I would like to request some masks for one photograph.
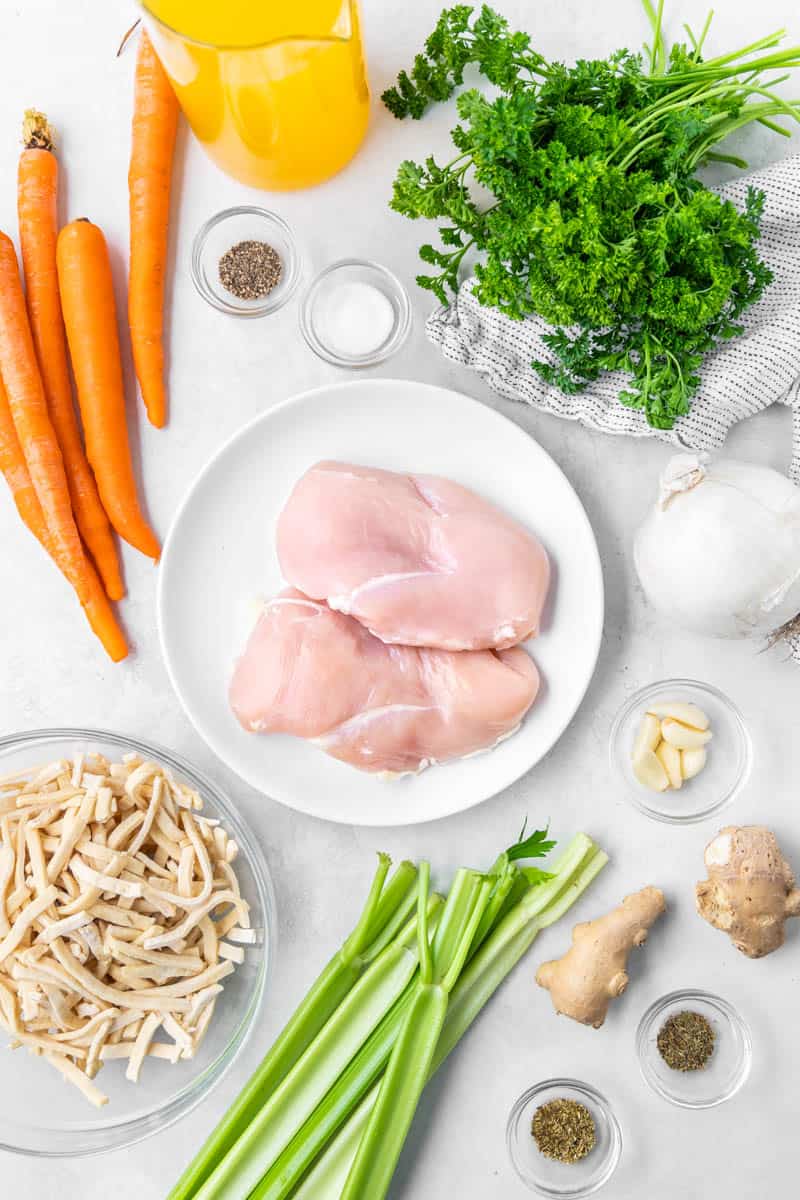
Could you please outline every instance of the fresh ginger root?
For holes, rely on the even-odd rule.
[[[541,964],[536,975],[537,984],[549,990],[556,1011],[584,1024],[599,1028],[604,1022],[610,1001],[624,992],[629,979],[625,969],[630,948],[644,944],[651,926],[665,910],[664,895],[659,889],[650,886],[626,897],[617,908],[593,921],[578,924],[573,928],[571,948],[562,958]]]
[[[793,872],[780,850],[775,835],[764,826],[724,827],[706,847],[704,856],[709,878],[696,885],[697,912],[713,926],[727,933],[738,950],[752,958],[761,957],[779,948],[785,940],[785,919],[800,915],[800,889],[796,888]]]

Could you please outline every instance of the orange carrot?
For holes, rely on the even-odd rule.
[[[172,164],[178,117],[177,100],[147,34],[143,29],[139,42],[135,75],[131,152],[128,178],[130,213],[130,256],[128,312],[135,370],[148,416],[153,425],[160,427],[165,424],[167,402],[164,382],[163,311]]]
[[[24,149],[20,158],[18,176],[18,206],[20,241],[30,323],[50,415],[64,462],[74,517],[80,534],[96,565],[110,599],[119,600],[125,593],[114,536],[99,497],[95,481],[83,450],[69,375],[66,343],[58,289],[56,261],[58,168],[50,126],[43,114],[28,109],[23,126]]]
[[[24,477],[16,475],[16,495],[22,494],[29,525],[49,550],[56,563],[75,590],[93,629],[115,662],[126,655],[127,646],[96,572],[86,558],[72,514],[65,471],[55,432],[48,414],[45,394],[36,358],[13,244],[5,234],[0,233],[0,371],[6,391],[8,407],[38,508],[32,502]],[[15,447],[6,437],[7,453],[16,454]]]
[[[120,627],[99,576],[88,560],[86,564],[89,591],[88,598],[84,605],[85,614],[93,631],[101,641],[112,660],[117,663],[127,656],[128,648],[125,636]]]
[[[32,481],[50,536],[53,555],[84,603],[87,595],[85,557],[72,513],[63,462],[54,430],[48,414],[45,394],[37,363],[13,244],[5,234],[0,233],[0,369],[7,392],[11,413]]]
[[[86,441],[87,454],[95,476],[103,505],[117,533],[141,552],[156,560],[160,554],[160,545],[140,510],[132,466],[126,419],[124,389],[111,269],[106,243],[100,228],[82,218],[63,227],[57,241],[57,266],[62,308]]]
[[[0,472],[5,477],[20,518],[46,550],[50,553],[50,539],[39,502],[33,487],[11,413],[5,388],[0,378]]]

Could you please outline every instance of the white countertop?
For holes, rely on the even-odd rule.
[[[694,914],[693,883],[702,876],[702,850],[716,824],[679,829],[650,822],[626,805],[609,774],[606,751],[610,721],[623,696],[663,676],[696,676],[719,686],[742,707],[753,736],[756,762],[749,785],[724,819],[771,824],[799,871],[800,841],[796,791],[800,768],[797,710],[800,669],[775,652],[758,656],[748,644],[705,641],[668,627],[646,607],[633,575],[631,533],[650,502],[667,449],[656,443],[613,440],[493,398],[479,380],[445,363],[424,338],[423,323],[431,301],[412,284],[425,229],[389,212],[386,203],[398,161],[445,149],[454,112],[445,108],[420,123],[396,123],[376,103],[368,141],[353,164],[329,184],[309,192],[268,197],[305,243],[309,269],[350,254],[374,257],[396,271],[412,290],[414,333],[401,355],[375,373],[451,385],[502,409],[546,446],[576,487],[594,524],[605,568],[608,613],[600,662],[587,698],[568,732],[533,774],[480,808],[433,825],[387,832],[337,826],[297,815],[242,785],[208,751],[179,708],[161,662],[154,615],[155,569],[125,550],[129,596],[121,610],[137,649],[126,664],[113,668],[85,627],[63,581],[16,518],[4,489],[0,498],[0,729],[2,733],[45,726],[95,725],[152,738],[189,757],[229,790],[262,840],[273,874],[279,905],[280,943],[271,991],[246,1057],[190,1119],[131,1151],[89,1161],[42,1162],[2,1154],[2,1195],[27,1200],[160,1200],[270,1042],[321,964],[351,925],[380,847],[401,857],[428,855],[443,874],[460,863],[479,863],[516,834],[525,814],[563,836],[583,827],[611,852],[612,863],[573,913],[584,920],[648,882],[664,888],[671,911],[633,961],[631,986],[599,1033],[554,1016],[548,995],[533,984],[535,965],[566,950],[571,919],[543,935],[426,1093],[393,1187],[394,1200],[510,1200],[527,1194],[511,1170],[504,1143],[505,1117],[518,1094],[536,1080],[563,1074],[591,1082],[609,1097],[623,1126],[624,1148],[620,1169],[605,1193],[617,1200],[692,1200],[784,1194],[795,1186],[799,1064],[800,921],[782,951],[759,963],[745,959]],[[170,284],[171,422],[165,433],[147,427],[139,410],[131,419],[132,437],[141,447],[143,484],[155,527],[164,536],[181,495],[211,452],[253,415],[292,393],[342,376],[309,353],[298,330],[296,306],[261,322],[227,320],[196,296],[189,277],[190,244],[199,223],[225,205],[264,199],[222,176],[184,132],[180,139]],[[1,226],[14,233],[17,121],[29,104],[44,109],[59,129],[65,173],[65,217],[91,216],[109,235],[122,296],[127,239],[127,161],[133,55],[114,58],[119,37],[133,18],[131,4],[29,0],[3,6],[0,14]],[[751,1024],[754,1046],[753,1076],[737,1098],[715,1110],[693,1112],[672,1107],[651,1093],[638,1075],[633,1039],[638,1018],[653,998],[680,986],[700,986],[730,998]],[[511,21],[532,29],[537,47],[550,57],[590,56],[641,43],[647,31],[636,0],[501,0]],[[366,0],[367,52],[376,96],[412,57],[440,11],[440,0]],[[734,47],[786,24],[800,41],[796,7],[787,0],[720,0],[711,44]],[[787,460],[789,413],[774,409],[731,434],[730,450],[781,468]],[[753,163],[786,153],[789,146],[761,130],[747,140]],[[669,0],[671,35],[685,18],[702,25],[703,6]],[[0,1086],[13,1088],[13,1066],[0,1057]]]

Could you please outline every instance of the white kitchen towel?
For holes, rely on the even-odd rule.
[[[698,451],[719,449],[733,424],[779,401],[793,407],[793,443],[790,476],[800,485],[800,156],[792,156],[763,170],[739,178],[720,189],[720,194],[742,208],[749,185],[763,190],[766,195],[759,252],[775,275],[761,300],[744,315],[745,332],[706,357],[689,415],[679,419],[672,431],[653,430],[641,411],[625,408],[616,398],[627,380],[623,372],[608,373],[582,393],[567,396],[541,379],[529,365],[534,360],[555,361],[540,337],[547,325],[537,316],[518,322],[479,304],[472,293],[470,279],[462,285],[452,306],[434,311],[427,323],[427,334],[447,358],[477,371],[499,394],[607,433],[653,437]]]
[[[749,185],[764,190],[766,197],[759,248],[775,277],[760,301],[743,316],[744,335],[725,343],[704,359],[700,387],[693,398],[690,414],[679,419],[671,432],[650,428],[642,412],[624,407],[616,398],[627,380],[622,372],[608,373],[580,394],[566,395],[540,378],[529,365],[534,359],[555,361],[540,336],[548,327],[536,316],[517,322],[493,309],[481,307],[472,293],[472,281],[463,283],[452,306],[435,311],[427,321],[427,334],[449,359],[477,371],[498,393],[606,433],[655,438],[698,451],[718,451],[732,425],[778,402],[792,407],[793,433],[789,476],[800,486],[800,156],[791,156],[765,169],[741,177],[719,189],[720,194],[742,208]],[[800,664],[800,632],[787,640],[793,658]]]

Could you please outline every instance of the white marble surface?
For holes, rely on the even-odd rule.
[[[796,1188],[796,1157],[800,927],[782,951],[763,963],[745,960],[693,913],[692,885],[701,873],[702,848],[715,825],[678,829],[651,823],[627,807],[608,772],[606,748],[610,720],[622,698],[643,683],[669,675],[696,675],[727,691],[745,711],[757,752],[751,783],[726,818],[771,823],[800,868],[796,788],[800,762],[797,722],[798,668],[775,654],[757,656],[748,645],[707,642],[669,628],[645,607],[631,568],[630,538],[668,452],[660,445],[611,440],[504,403],[500,406],[551,451],[576,486],[593,520],[606,569],[607,621],[600,663],[588,696],[570,730],[532,776],[465,816],[410,830],[364,831],[300,817],[242,786],[215,761],[181,713],[162,668],[154,622],[154,571],[138,556],[125,552],[130,596],[122,610],[137,650],[126,665],[111,668],[85,629],[63,582],[0,497],[0,728],[3,732],[64,724],[99,725],[157,739],[193,759],[230,790],[262,840],[275,879],[280,911],[280,946],[273,986],[247,1057],[251,1065],[271,1040],[319,964],[351,923],[379,846],[399,856],[428,854],[442,873],[463,862],[483,863],[518,830],[523,816],[551,823],[558,836],[583,827],[609,849],[613,862],[574,914],[585,918],[649,881],[665,888],[671,911],[633,966],[633,983],[599,1033],[554,1017],[548,996],[533,984],[534,965],[566,948],[568,925],[549,931],[501,991],[426,1096],[392,1191],[395,1200],[508,1200],[526,1193],[510,1169],[504,1142],[505,1117],[517,1094],[534,1081],[561,1073],[586,1079],[607,1094],[621,1118],[625,1142],[621,1167],[606,1193],[618,1200],[718,1197],[740,1200]],[[261,198],[220,175],[184,134],[181,138],[171,272],[171,424],[162,434],[131,418],[152,518],[162,536],[187,485],[217,445],[249,418],[286,395],[340,376],[309,353],[298,332],[296,306],[262,322],[228,321],[197,298],[189,278],[190,242],[201,221],[225,205]],[[16,122],[27,104],[44,108],[62,131],[66,216],[91,215],[109,234],[121,287],[126,243],[126,171],[132,59],[113,56],[133,7],[80,0],[18,0],[0,9],[0,226],[13,231]],[[412,288],[416,329],[400,357],[377,372],[451,385],[494,404],[480,382],[445,364],[425,342],[422,326],[430,301],[413,288],[415,249],[425,231],[388,212],[385,203],[398,160],[445,148],[453,112],[439,112],[421,124],[397,124],[376,106],[369,138],[360,156],[340,177],[313,192],[269,198],[304,240],[310,268],[351,253],[386,261]],[[638,1075],[632,1035],[643,1008],[666,990],[694,985],[717,991],[738,1005],[752,1026],[755,1053],[752,1079],[737,1099],[715,1110],[694,1113],[671,1107],[650,1093]],[[1,1194],[27,1200],[159,1200],[245,1078],[243,1061],[191,1119],[130,1152],[91,1162],[40,1163],[3,1154]],[[509,17],[534,29],[537,45],[550,56],[586,56],[642,41],[646,29],[635,0],[504,0]],[[367,44],[375,93],[410,59],[439,10],[438,0],[366,0]],[[785,24],[800,38],[795,6],[787,0],[720,0],[711,44],[743,43]],[[731,435],[732,451],[781,467],[786,460],[789,414],[774,410]],[[754,162],[784,153],[788,146],[762,131],[747,140]],[[670,32],[684,20],[702,21],[702,6],[671,0]],[[13,1065],[0,1057],[0,1087],[13,1087]]]

